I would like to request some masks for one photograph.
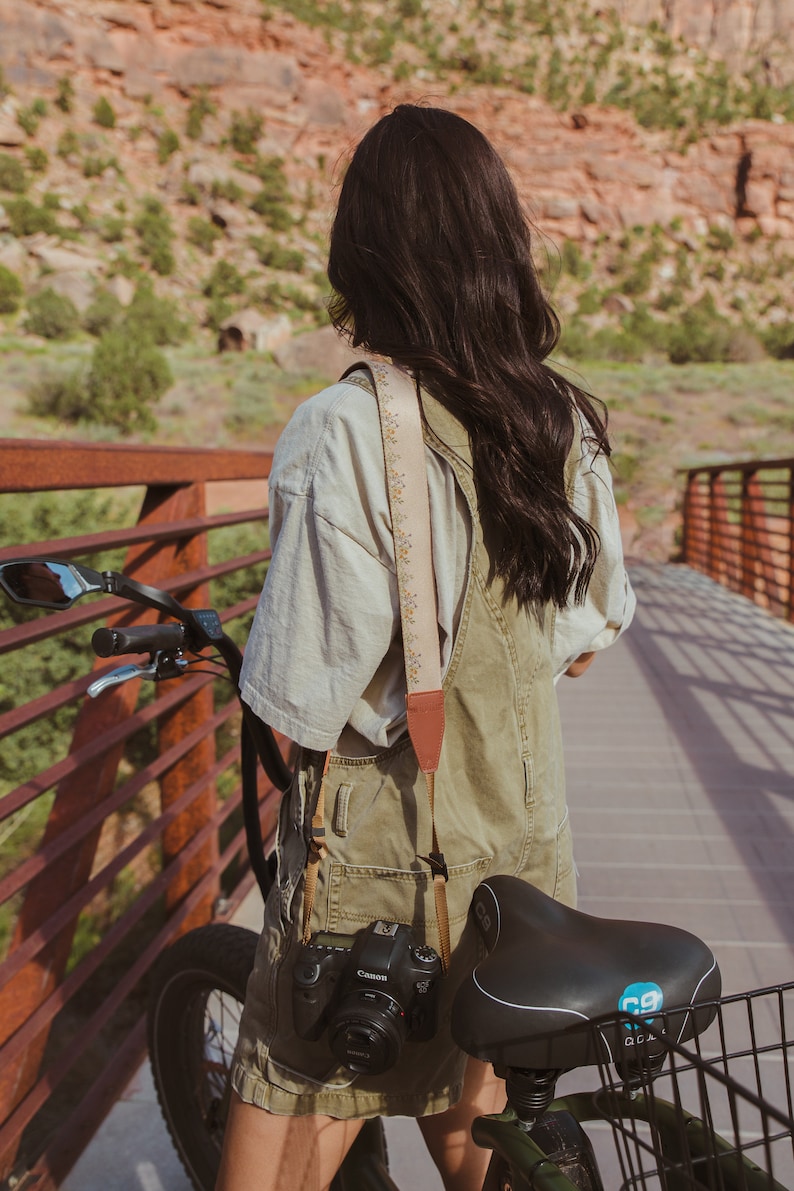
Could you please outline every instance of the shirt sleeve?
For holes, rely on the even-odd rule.
[[[362,692],[366,692],[390,647],[399,621],[399,606],[377,405],[373,396],[350,384],[336,384],[298,407],[276,446],[269,490],[272,557],[246,648],[240,685],[243,698],[263,721],[304,747],[323,751],[335,746],[354,709],[361,710]]]
[[[620,528],[608,460],[604,453],[593,455],[584,436],[582,457],[575,476],[572,503],[576,512],[590,523],[599,535],[600,549],[584,603],[578,605],[573,603],[556,613],[553,646],[555,682],[581,653],[601,650],[612,644],[630,624],[634,614],[636,601],[624,564]]]

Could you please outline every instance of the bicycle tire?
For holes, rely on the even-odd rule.
[[[213,1191],[219,1166],[230,1091],[230,1067],[247,981],[253,967],[258,935],[244,928],[226,924],[210,924],[187,933],[168,948],[155,965],[147,1019],[149,1057],[158,1100],[169,1133],[182,1164],[196,1191]]]

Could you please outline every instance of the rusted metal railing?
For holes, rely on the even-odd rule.
[[[687,471],[684,511],[683,561],[790,622],[794,622],[794,458],[779,460],[752,461],[694,468]]]
[[[90,649],[77,657],[69,680],[10,706],[0,703],[0,747],[57,715],[73,715],[68,750],[46,759],[40,772],[28,772],[0,798],[0,837],[4,842],[0,875],[0,909],[8,939],[0,966],[0,1183],[46,1191],[57,1186],[145,1054],[143,1010],[147,972],[164,945],[187,928],[229,913],[253,884],[245,853],[239,791],[237,707],[232,691],[205,673],[161,684],[147,703],[133,682],[86,701],[86,685],[110,663],[98,660],[90,675]],[[216,481],[265,481],[272,456],[258,451],[215,451],[6,440],[0,443],[0,512],[8,541],[4,494],[79,489],[143,489],[136,523],[115,531],[87,525],[82,535],[45,542],[22,542],[0,550],[0,559],[47,554],[101,564],[111,550],[115,569],[172,592],[189,607],[213,606],[213,588],[235,581],[236,603],[219,609],[227,626],[252,613],[267,560],[266,507],[207,515],[207,492]],[[33,615],[0,631],[3,666],[33,676],[43,657],[90,623],[129,624],[154,619],[155,614],[109,597],[85,601],[68,612]],[[259,548],[211,562],[208,544],[225,528],[255,525]],[[263,780],[260,792],[264,837],[273,834],[277,793]],[[15,855],[12,833],[31,814],[42,824],[38,836]]]

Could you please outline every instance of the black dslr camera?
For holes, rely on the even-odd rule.
[[[411,929],[403,924],[377,921],[351,936],[318,931],[302,949],[293,969],[293,1015],[297,1034],[308,1041],[316,1041],[328,1025],[330,1049],[340,1062],[353,1072],[375,1075],[394,1065],[406,1038],[422,1041],[432,1038],[437,1028],[437,998],[442,963],[432,947],[415,943]]]

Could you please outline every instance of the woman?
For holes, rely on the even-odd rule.
[[[278,888],[271,894],[241,1029],[219,1191],[327,1187],[366,1116],[415,1115],[448,1191],[480,1189],[488,1157],[469,1140],[469,1125],[478,1113],[502,1111],[505,1091],[490,1068],[461,1054],[448,1033],[449,1008],[454,990],[478,957],[476,933],[466,920],[472,891],[487,873],[514,873],[571,904],[575,891],[554,682],[561,672],[575,675],[629,623],[633,600],[624,571],[608,469],[606,423],[595,403],[544,363],[558,340],[559,325],[540,288],[530,254],[530,236],[514,186],[495,150],[471,124],[444,110],[402,105],[375,124],[356,150],[344,180],[331,238],[332,321],[364,354],[389,358],[416,379],[422,400],[447,727],[436,785],[436,824],[451,874],[447,887],[453,951],[450,972],[442,982],[440,1025],[432,1041],[408,1041],[394,1066],[378,1076],[355,1075],[332,1056],[325,1036],[313,1042],[296,1036],[291,1011],[292,972],[299,954],[307,843],[327,749],[325,829],[330,854],[320,863],[310,929],[351,935],[378,917],[411,925],[419,941],[439,946],[427,866],[431,829],[424,783],[406,734],[405,693],[394,557],[378,411],[366,367],[300,406],[279,442],[271,478],[272,561],[249,643],[242,683],[244,697],[261,717],[303,747],[298,771],[280,814]]]

